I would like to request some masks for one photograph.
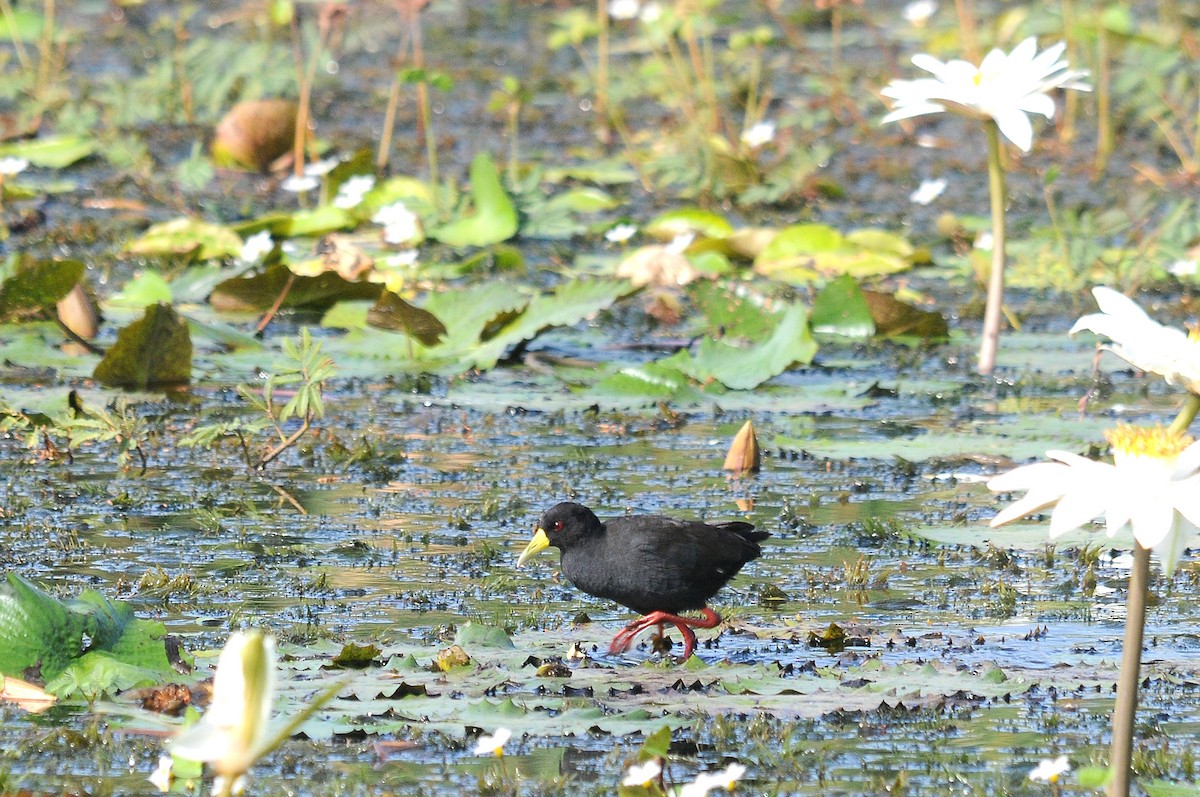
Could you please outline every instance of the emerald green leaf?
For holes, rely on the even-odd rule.
[[[503,628],[471,622],[461,625],[455,636],[455,644],[464,647],[514,648],[514,644]]]
[[[473,161],[470,168],[471,193],[475,212],[451,222],[439,228],[432,233],[433,238],[453,247],[486,246],[506,240],[516,234],[518,227],[518,219],[515,206],[501,184],[499,172],[490,157],[485,153],[480,153]]]
[[[663,238],[671,238],[677,235],[688,233],[698,233],[708,238],[724,239],[733,233],[733,227],[727,219],[713,212],[696,208],[681,208],[664,213],[647,223],[642,231],[648,235]]]
[[[748,390],[783,372],[796,363],[809,363],[818,349],[808,330],[806,309],[800,305],[793,305],[781,314],[776,328],[768,340],[760,344],[744,348],[711,338],[702,339],[693,354],[683,350],[661,362],[675,368],[702,382],[714,379],[731,389]]]
[[[84,634],[94,630],[94,623],[87,617],[69,611],[64,604],[11,571],[0,585],[0,673],[17,677],[53,678],[82,653]]]
[[[810,326],[815,333],[834,334],[850,337],[868,337],[875,333],[875,325],[870,308],[856,280],[849,275],[844,275],[825,285],[815,298],[810,318]]]
[[[191,378],[192,347],[187,322],[169,305],[160,303],[147,307],[143,318],[134,322],[119,332],[117,340],[97,365],[93,377],[105,385],[139,389],[159,385],[186,384]]]

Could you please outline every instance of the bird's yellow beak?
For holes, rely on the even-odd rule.
[[[534,535],[520,555],[517,561],[517,566],[520,566],[539,552],[550,546],[550,542],[545,531],[540,527],[536,527]]]

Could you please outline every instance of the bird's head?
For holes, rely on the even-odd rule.
[[[517,566],[520,566],[541,551],[548,547],[566,548],[578,540],[601,531],[603,527],[596,515],[588,508],[579,504],[570,502],[563,502],[556,505],[543,514],[535,529],[534,535],[518,558]]]

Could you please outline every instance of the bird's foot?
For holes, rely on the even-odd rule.
[[[643,631],[653,626],[659,626],[659,633],[653,644],[653,651],[667,653],[670,649],[670,645],[662,646],[667,642],[662,633],[663,626],[669,623],[679,629],[684,641],[684,649],[681,661],[685,661],[693,654],[696,644],[696,637],[692,628],[715,628],[721,621],[719,615],[709,607],[704,607],[701,618],[691,618],[660,611],[653,612],[632,622],[614,637],[609,650],[610,655],[617,655],[628,651],[635,637]]]

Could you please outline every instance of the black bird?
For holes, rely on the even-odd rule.
[[[705,604],[748,562],[760,557],[760,542],[770,536],[768,532],[754,531],[754,525],[738,521],[711,524],[656,515],[620,517],[602,523],[588,507],[565,501],[549,509],[538,522],[534,535],[517,560],[518,567],[547,546],[560,548],[562,573],[578,588],[594,596],[611,599],[644,616],[634,621],[614,637],[609,654],[624,653],[640,631],[670,623],[677,627],[684,638],[684,660],[691,656],[697,643],[693,628],[714,628],[721,622],[719,615]],[[702,618],[681,617],[680,611],[701,610]]]

